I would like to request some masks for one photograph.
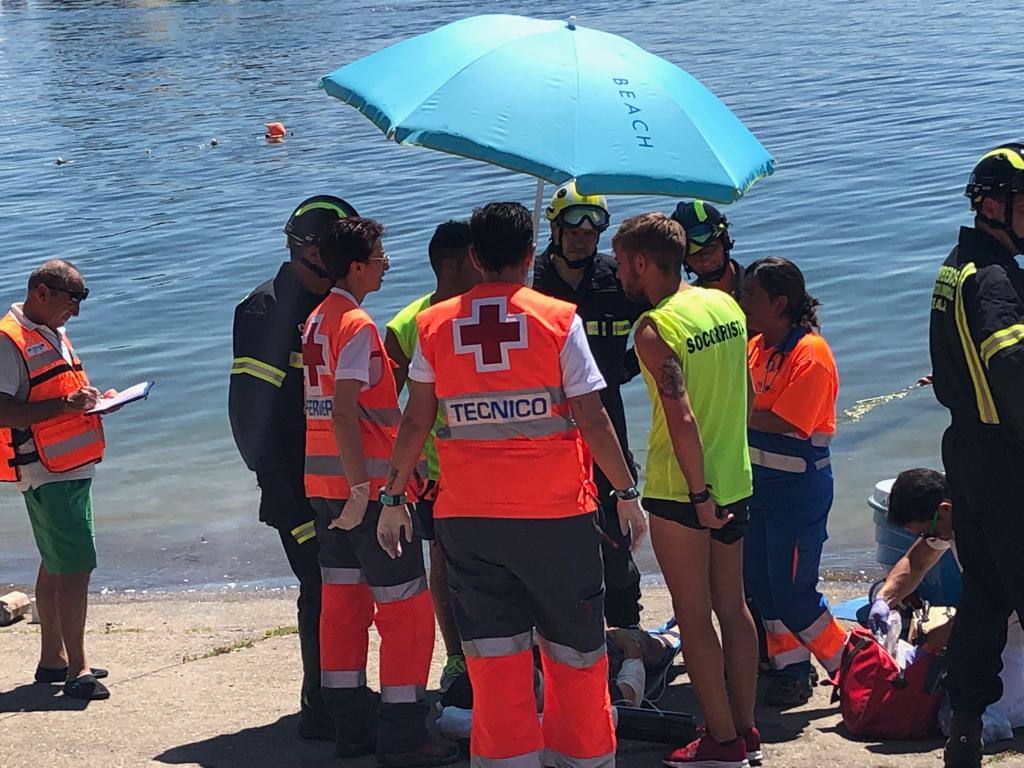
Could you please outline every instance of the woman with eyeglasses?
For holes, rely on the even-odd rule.
[[[847,633],[836,623],[818,586],[820,555],[827,536],[826,523],[834,495],[828,443],[835,431],[835,409],[838,387],[836,364],[826,340],[818,333],[817,300],[807,293],[804,278],[797,266],[785,258],[773,257],[757,260],[747,268],[741,302],[753,335],[747,346],[754,405],[748,431],[754,485],[744,557],[745,582],[765,625],[767,652],[778,672],[765,692],[765,702],[774,706],[796,706],[808,701],[812,692],[812,654],[831,676],[839,665]]]

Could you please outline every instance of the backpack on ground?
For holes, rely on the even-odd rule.
[[[856,626],[848,638],[840,666],[833,679],[833,701],[839,700],[844,726],[851,735],[866,738],[904,740],[917,740],[930,738],[938,732],[937,716],[945,692],[938,686],[944,666],[944,658],[920,651],[913,663],[901,671],[895,661],[869,630]]]

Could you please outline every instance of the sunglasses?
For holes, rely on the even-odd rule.
[[[44,283],[50,290],[60,292],[68,296],[71,301],[78,303],[85,301],[89,295],[89,288],[84,288],[79,291],[74,291],[63,287],[50,285]]]
[[[585,222],[589,222],[592,228],[599,231],[606,229],[610,222],[610,214],[602,208],[587,206],[573,206],[564,210],[561,214],[561,225],[571,228],[579,227]]]

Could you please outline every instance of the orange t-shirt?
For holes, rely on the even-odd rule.
[[[792,350],[780,360],[780,355],[774,347],[765,348],[763,334],[759,334],[748,342],[748,360],[755,395],[754,410],[770,411],[796,427],[801,438],[807,438],[813,433],[835,434],[835,411],[839,382],[835,361],[827,342],[818,334],[809,331],[799,339]]]

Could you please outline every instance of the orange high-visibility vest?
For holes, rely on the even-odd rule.
[[[396,387],[391,365],[378,332],[370,316],[349,298],[333,290],[309,316],[303,334],[303,354],[306,424],[305,488],[308,496],[332,499],[347,499],[350,495],[333,429],[334,383],[339,353],[360,330],[370,327],[372,339],[369,387],[360,393],[357,403],[362,447],[367,475],[370,480],[370,499],[374,501],[385,481],[400,418]]]
[[[556,518],[593,512],[595,495],[589,454],[571,416],[562,384],[560,353],[566,342],[575,314],[575,306],[517,284],[484,282],[464,294],[423,310],[417,318],[420,348],[436,377],[435,388],[445,424],[437,429],[437,446],[441,473],[435,517]]]
[[[16,482],[21,477],[17,465],[38,460],[47,471],[54,473],[66,472],[102,460],[105,445],[101,420],[98,415],[74,413],[60,415],[32,425],[28,430],[0,429],[0,482]],[[0,333],[11,339],[22,355],[29,377],[29,394],[26,402],[37,402],[65,397],[90,383],[66,335],[60,335],[73,360],[70,365],[54,345],[36,329],[26,329],[9,311],[0,321]],[[17,455],[14,445],[27,441],[28,432],[35,443],[35,454]]]

